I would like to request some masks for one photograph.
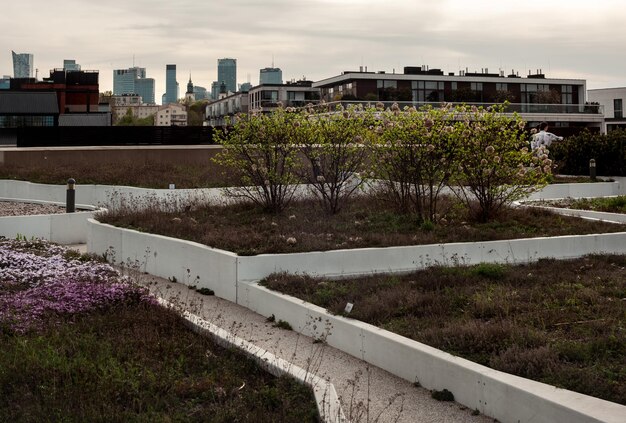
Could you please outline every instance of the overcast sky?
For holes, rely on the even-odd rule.
[[[217,76],[217,58],[237,58],[238,83],[258,84],[260,68],[274,66],[282,68],[284,80],[307,78],[314,81],[338,75],[344,70],[357,70],[362,65],[373,71],[401,72],[404,66],[426,65],[457,73],[460,69],[497,71],[502,68],[507,74],[513,69],[522,76],[541,68],[547,77],[587,79],[587,88],[626,87],[626,8],[623,0],[225,0],[22,0],[3,2],[0,12],[0,75],[13,75],[11,52],[32,53],[39,77],[48,76],[50,69],[62,67],[63,59],[74,59],[86,70],[100,70],[100,91],[112,90],[112,71],[136,65],[147,68],[147,76],[156,79],[156,99],[158,103],[165,88],[165,64],[175,63],[182,96],[191,71],[193,83],[208,88]]]

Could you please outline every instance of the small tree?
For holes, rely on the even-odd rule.
[[[232,197],[249,199],[271,213],[277,213],[283,210],[291,200],[295,192],[297,179],[295,173],[297,162],[296,158],[299,146],[293,142],[295,130],[301,117],[294,110],[281,107],[269,114],[254,113],[250,116],[240,115],[231,131],[216,132],[216,139],[224,148],[223,152],[216,156],[215,161],[224,166],[229,167],[239,174],[241,186],[225,188],[225,193]]]
[[[339,212],[343,204],[360,186],[361,182],[356,180],[354,175],[361,170],[367,153],[366,145],[367,133],[365,122],[366,114],[361,107],[351,106],[346,109],[339,105],[335,111],[327,114],[311,114],[312,108],[305,112],[306,119],[300,129],[299,143],[303,146],[302,151],[310,166],[302,171],[302,177],[310,183],[326,211],[332,214]]]
[[[456,165],[454,143],[456,130],[452,112],[449,105],[440,108],[424,107],[418,111],[414,108],[406,108],[402,112],[396,103],[391,108],[379,114],[380,118],[376,131],[379,135],[374,147],[372,164],[374,175],[380,179],[383,195],[403,211],[416,213],[419,221],[429,220],[433,222],[437,220],[439,195],[447,184]]]
[[[503,205],[513,202],[544,186],[551,171],[551,162],[543,152],[534,155],[529,151],[527,137],[523,130],[525,124],[518,114],[508,115],[503,114],[506,104],[488,109],[464,106],[456,110],[461,118],[457,125],[458,140],[456,144],[459,154],[457,181],[458,187],[455,191],[459,197],[473,213],[477,220],[485,222],[493,218]]]

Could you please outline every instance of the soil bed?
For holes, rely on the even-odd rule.
[[[66,212],[66,207],[52,204],[41,204],[10,201],[0,201],[0,216],[17,216],[30,215],[53,214],[60,214]]]
[[[372,247],[381,247],[455,242],[467,242],[625,231],[625,226],[556,215],[538,208],[512,208],[503,210],[499,218],[487,223],[471,223],[464,210],[450,203],[446,217],[436,224],[418,222],[413,215],[400,214],[384,204],[367,197],[360,197],[355,199],[338,214],[330,216],[324,213],[314,200],[294,202],[283,213],[276,215],[267,214],[249,204],[191,207],[184,213],[173,213],[161,212],[158,204],[141,211],[134,210],[130,207],[117,211],[111,211],[97,217],[101,222],[167,236],[189,240],[244,255],[252,255],[266,253],[286,253]]]
[[[626,256],[606,255],[567,261],[544,260],[531,264],[512,266],[485,264],[470,267],[432,268],[402,276],[383,275],[349,280],[331,281],[300,275],[275,274],[261,282],[264,286],[318,305],[336,314],[343,314],[347,302],[354,304],[348,317],[361,320],[492,368],[578,392],[626,405]]]

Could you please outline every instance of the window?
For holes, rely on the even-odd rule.
[[[482,91],[483,89],[483,83],[481,82],[472,82],[471,85],[471,90],[474,91]]]
[[[508,84],[506,83],[496,83],[496,90],[499,91],[508,91]]]
[[[426,102],[437,102],[444,101],[444,83],[435,81],[412,81],[412,93],[413,101]]]
[[[622,99],[615,99],[613,100],[614,106],[614,118],[622,119],[623,117],[623,103]]]
[[[261,94],[261,98],[262,100],[275,102],[278,101],[278,91],[274,90],[269,90],[271,91],[262,91]]]
[[[564,104],[572,104],[573,102],[573,87],[570,85],[562,85],[561,88],[561,103]]]
[[[378,89],[397,88],[397,81],[393,80],[377,80],[377,87]]]

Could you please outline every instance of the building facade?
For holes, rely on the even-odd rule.
[[[41,81],[37,81],[33,78],[15,78],[11,79],[10,91],[28,91],[55,92],[57,96],[58,108],[61,115],[65,113],[99,113],[99,71],[67,71],[63,69],[54,69],[50,71],[50,76]]]
[[[165,101],[163,105],[172,103],[176,103],[178,99],[178,83],[176,77],[176,64],[167,64],[166,67],[166,84]]]
[[[282,75],[282,70],[279,68],[275,68],[266,68],[260,69],[259,85],[268,84],[283,84]]]
[[[604,119],[602,131],[604,133],[620,128],[622,129],[626,129],[626,114],[624,110],[624,105],[626,105],[626,87],[620,87],[616,88],[609,88],[589,90],[588,93],[588,101],[592,103],[597,103],[604,109]]]
[[[319,99],[319,89],[312,87],[312,81],[298,81],[293,83],[283,84],[264,84],[253,87],[247,92],[242,91],[225,96],[208,104],[206,108],[206,125],[218,127],[234,123],[240,113],[247,114],[254,110],[259,112],[268,113],[274,110],[282,104],[285,107],[302,107],[309,103],[317,103]]]
[[[153,105],[156,104],[155,99],[155,80],[152,78],[144,78],[140,79],[135,79],[135,94],[139,95],[142,98],[143,104]]]
[[[237,92],[237,64],[236,59],[228,58],[218,59],[218,74],[217,83],[224,83],[226,87],[226,92],[229,92],[233,93]]]
[[[208,99],[208,95],[207,90],[205,87],[194,85],[193,88],[193,92],[196,100],[204,100]]]
[[[12,51],[13,66],[14,72],[14,78],[32,78],[34,69],[34,58],[33,54],[25,53],[16,53]]]
[[[486,107],[508,101],[507,111],[520,113],[530,126],[534,126],[543,121],[549,122],[553,131],[561,136],[579,132],[584,128],[600,130],[603,118],[601,107],[586,104],[586,81],[575,79],[557,79],[547,78],[539,70],[536,74],[521,78],[513,72],[507,76],[503,72],[491,73],[486,69],[476,72],[462,71],[458,74],[451,73],[445,74],[439,69],[429,69],[425,67],[405,67],[403,74],[381,72],[347,71],[339,75],[315,82],[312,87],[319,88],[322,99],[328,102],[335,101],[372,101],[397,102],[407,105],[421,106],[430,104],[436,106],[444,102],[482,105]]]
[[[126,69],[118,69],[113,71],[113,94],[115,95],[136,94],[140,96],[145,104],[155,104],[155,82],[153,78],[146,78],[146,68],[133,67]]]
[[[156,126],[187,126],[187,112],[184,106],[180,104],[176,103],[169,103],[171,104],[164,105],[158,108],[158,110],[156,114],[155,123]]]

